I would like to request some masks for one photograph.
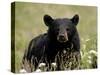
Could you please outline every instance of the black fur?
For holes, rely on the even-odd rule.
[[[48,25],[48,32],[42,35],[40,35],[37,37],[31,40],[27,50],[25,53],[23,60],[25,60],[25,59],[29,61],[31,64],[31,61],[34,66],[35,64],[35,69],[36,69],[39,63],[43,62],[50,65],[53,62],[55,62],[55,58],[58,53],[62,53],[64,49],[65,50],[68,51],[68,49],[73,50],[76,52],[78,52],[78,56],[80,53],[80,41],[78,33],[76,27],[78,23],[79,19],[79,17],[80,16],[76,15],[72,18],[71,19],[67,18],[59,19],[61,18],[57,19],[54,19],[48,15],[45,15],[44,17],[44,21],[46,25],[47,27]],[[59,66],[60,62],[57,62],[58,65],[57,70],[61,70],[61,68]],[[36,56],[36,60],[35,58]],[[24,64],[24,61],[23,62]]]

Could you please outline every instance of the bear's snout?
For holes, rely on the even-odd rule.
[[[63,34],[59,34],[61,35],[58,35],[57,40],[62,43],[65,42],[69,41],[68,40],[68,39],[67,35]]]

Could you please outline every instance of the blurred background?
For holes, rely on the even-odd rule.
[[[71,18],[76,14],[78,14],[80,18],[79,23],[77,26],[78,31],[80,36],[81,44],[81,62],[81,68],[84,69],[90,69],[97,68],[97,7],[91,6],[85,6],[67,5],[49,4],[34,3],[20,2],[16,2],[15,5],[15,69],[16,67],[15,71],[18,73],[21,67],[22,58],[24,54],[25,49],[28,45],[30,40],[35,37],[46,32],[47,32],[47,26],[45,26],[43,19],[43,17],[46,13],[54,18]]]

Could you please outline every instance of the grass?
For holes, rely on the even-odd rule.
[[[89,69],[96,68],[97,66],[97,41],[96,36],[92,36],[91,39],[82,40],[84,41],[82,47],[81,46],[81,51],[82,55],[80,56],[82,56],[81,63],[81,68],[86,69],[86,68]],[[94,64],[95,64],[95,65],[94,66]]]
[[[97,33],[97,8],[92,6],[78,6],[70,5],[66,5],[44,4],[28,3],[20,2],[16,2],[15,8],[15,65],[16,69],[15,69],[18,74],[19,71],[21,66],[20,66],[25,49],[27,46],[30,40],[35,37],[46,32],[48,28],[45,25],[43,21],[43,16],[46,14],[48,14],[55,18],[70,18],[74,16],[75,14],[79,14],[80,19],[79,23],[77,27],[80,36],[81,42],[81,54],[82,58],[81,63],[81,68],[84,69],[88,69],[95,68],[92,66],[97,65]],[[94,53],[91,54],[91,51],[94,51]]]

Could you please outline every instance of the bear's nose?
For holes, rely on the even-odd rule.
[[[60,34],[62,35],[59,35],[59,40],[64,41],[65,41],[65,37],[64,34]]]
[[[68,37],[64,34],[60,34],[57,38],[58,41],[62,43],[68,41]]]

